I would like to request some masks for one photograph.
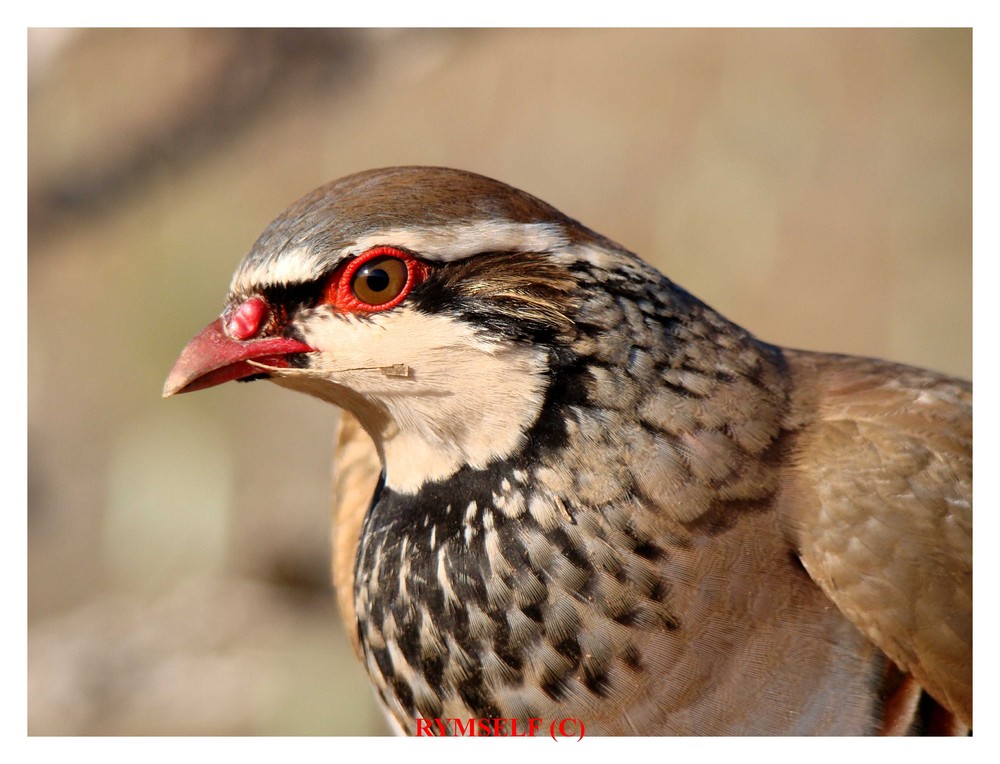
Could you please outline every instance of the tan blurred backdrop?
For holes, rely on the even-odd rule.
[[[29,41],[29,733],[42,734],[384,734],[385,729],[335,613],[328,578],[328,487],[335,409],[264,383],[233,385],[162,402],[162,380],[186,340],[219,313],[234,266],[273,216],[312,187],[357,170],[397,164],[448,165],[481,172],[530,191],[645,257],[682,285],[764,339],[794,346],[879,356],[967,376],[971,375],[971,32],[967,30],[31,30]]]

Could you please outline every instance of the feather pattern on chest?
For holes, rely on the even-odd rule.
[[[592,732],[635,735],[650,727],[678,733],[745,734],[780,724],[788,734],[805,731],[821,712],[810,708],[810,694],[828,698],[829,688],[804,694],[775,682],[747,686],[747,697],[770,697],[768,718],[735,716],[720,723],[719,705],[734,699],[721,689],[739,659],[775,668],[804,661],[825,666],[837,677],[854,676],[835,715],[820,722],[826,732],[864,733],[880,663],[874,650],[837,661],[838,646],[864,644],[856,630],[828,607],[786,548],[774,518],[762,514],[778,490],[777,474],[795,423],[785,421],[788,404],[778,350],[761,345],[682,292],[659,288],[646,272],[606,282],[598,295],[583,299],[574,316],[575,333],[567,353],[550,346],[545,402],[520,451],[482,470],[463,468],[445,480],[425,484],[413,495],[380,487],[362,529],[355,576],[355,599],[360,645],[380,695],[402,728],[412,730],[417,717],[556,718],[588,708]],[[752,573],[755,587],[732,586]],[[664,662],[672,695],[662,692]],[[594,278],[585,261],[574,266]]]

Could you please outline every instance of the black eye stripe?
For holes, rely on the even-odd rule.
[[[308,308],[314,307],[319,301],[322,294],[322,279],[317,281],[266,287],[260,291],[270,305],[278,307],[288,315],[294,314],[303,307]]]

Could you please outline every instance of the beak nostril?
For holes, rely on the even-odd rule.
[[[254,297],[241,304],[230,317],[226,319],[226,331],[233,338],[241,341],[248,340],[258,333],[267,314],[267,305],[261,297]]]

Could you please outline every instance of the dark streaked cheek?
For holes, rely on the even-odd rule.
[[[443,315],[457,322],[463,322],[491,340],[507,340],[519,343],[546,345],[553,344],[559,332],[552,322],[535,318],[514,300],[506,297],[495,298],[487,294],[471,294],[441,288],[431,284],[424,284],[410,296],[407,302],[416,310],[427,315]]]
[[[494,252],[480,254],[466,260],[450,263],[432,271],[425,282],[414,289],[408,300],[417,310],[429,314],[443,314],[462,321],[495,338],[538,344],[553,344],[561,333],[571,329],[578,299],[576,279],[568,268],[542,253]]]

